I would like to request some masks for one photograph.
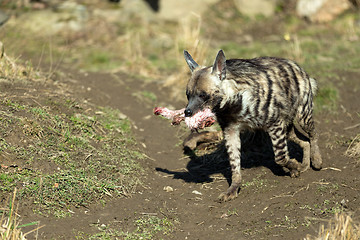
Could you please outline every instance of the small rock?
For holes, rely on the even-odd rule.
[[[104,230],[108,227],[104,224],[102,224],[99,226],[99,230]]]
[[[222,219],[226,219],[230,216],[226,213],[225,213],[223,214],[222,214],[220,218]]]
[[[19,21],[23,21],[23,28],[29,30],[36,32],[40,32],[43,34],[47,34],[52,35],[57,33],[61,31],[73,31],[77,32],[83,30],[89,18],[89,14],[88,10],[85,5],[78,4],[74,1],[63,1],[54,9],[47,9],[39,11],[33,11],[24,14],[19,17]]]
[[[245,15],[250,17],[254,17],[257,15],[262,15],[266,17],[270,17],[270,16],[274,15],[277,2],[277,0],[250,0],[252,1],[246,0],[234,0],[234,2],[239,12],[240,12]]]
[[[337,16],[343,12],[351,7],[350,1],[346,0],[300,0],[297,2],[296,11],[299,16],[308,18],[311,22],[328,22],[332,20]]]
[[[188,0],[161,0],[159,5],[161,6],[157,15],[160,19],[174,21],[178,21],[182,19],[187,18],[192,15],[194,14],[196,15],[200,15],[206,11],[210,6],[220,1],[218,0],[204,0],[200,1]]]
[[[153,115],[148,115],[142,118],[145,120],[148,120],[152,118]]]
[[[193,191],[192,192],[192,193],[198,195],[202,195],[202,193],[196,190],[195,190]]]
[[[340,203],[342,207],[343,205],[344,208],[348,208],[348,207],[347,203],[350,201],[343,199],[342,199]]]
[[[95,114],[98,115],[104,115],[104,112],[100,111],[96,111]]]
[[[125,114],[121,113],[119,113],[118,116],[120,120],[123,120],[128,118]]]
[[[166,186],[165,188],[164,186],[164,191],[169,192],[173,192],[174,191],[172,187],[170,186]]]

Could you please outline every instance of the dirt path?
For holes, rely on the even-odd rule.
[[[64,219],[42,218],[38,216],[22,216],[25,218],[38,220],[47,225],[39,232],[39,239],[72,239],[79,230],[87,233],[98,232],[97,226],[105,225],[121,231],[131,231],[134,227],[133,221],[144,215],[164,216],[174,220],[176,229],[167,239],[303,239],[306,234],[315,234],[320,222],[311,218],[330,218],[334,213],[342,210],[359,213],[360,201],[359,164],[343,155],[347,147],[340,141],[349,139],[355,133],[343,131],[344,126],[352,126],[360,119],[356,116],[354,102],[358,93],[349,89],[344,106],[344,114],[317,116],[325,170],[319,171],[308,170],[295,180],[278,173],[273,169],[271,164],[263,163],[257,166],[251,165],[243,170],[244,185],[237,199],[226,203],[219,203],[215,201],[218,195],[229,186],[222,174],[211,175],[207,172],[197,171],[204,176],[195,176],[187,169],[204,166],[200,163],[183,156],[180,139],[184,138],[177,127],[171,127],[169,122],[151,115],[154,103],[148,104],[136,97],[136,93],[146,90],[157,94],[157,105],[171,105],[178,107],[183,107],[169,102],[166,92],[154,84],[147,84],[120,74],[115,75],[94,73],[84,74],[73,73],[69,84],[73,86],[75,96],[97,105],[108,106],[119,109],[133,121],[135,133],[140,146],[149,158],[143,161],[145,172],[143,180],[144,186],[130,198],[118,199],[107,202],[105,206],[95,204],[88,209],[76,209],[73,217]],[[169,186],[174,190],[170,192],[164,191],[165,186]],[[351,109],[350,113],[345,109]]]

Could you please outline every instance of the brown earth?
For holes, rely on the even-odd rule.
[[[95,233],[99,231],[96,226],[103,224],[119,231],[134,231],[134,220],[147,215],[165,216],[175,221],[175,230],[170,235],[158,237],[169,239],[302,239],[308,234],[315,235],[321,223],[320,219],[330,219],[336,211],[345,211],[353,214],[356,221],[360,212],[360,199],[359,162],[344,155],[350,140],[354,138],[359,131],[359,127],[347,128],[359,124],[359,73],[345,72],[337,87],[340,91],[341,101],[338,114],[319,113],[315,116],[320,138],[320,148],[322,152],[324,163],[322,171],[309,170],[293,180],[273,163],[272,154],[264,150],[253,157],[243,157],[243,186],[237,199],[222,204],[216,201],[219,194],[227,189],[229,173],[225,156],[221,155],[222,149],[204,153],[200,151],[195,153],[200,155],[184,154],[181,143],[188,133],[184,134],[184,128],[170,126],[170,122],[152,115],[153,106],[173,106],[177,108],[183,107],[183,103],[174,103],[168,97],[168,90],[160,87],[154,83],[148,83],[123,74],[89,73],[77,73],[72,71],[67,75],[58,82],[64,85],[71,95],[81,101],[86,100],[97,105],[117,108],[128,116],[133,121],[133,129],[139,144],[148,157],[141,163],[146,171],[142,179],[144,183],[132,197],[109,200],[105,206],[96,203],[88,208],[77,208],[72,217],[61,219],[43,217],[32,213],[31,209],[21,208],[19,212],[23,223],[38,220],[46,226],[38,231],[38,239],[74,239],[78,232]],[[133,94],[144,90],[154,92],[157,96],[157,103],[146,103]],[[33,87],[35,88],[44,89],[51,93],[53,85]],[[163,189],[169,185],[174,191],[167,192]],[[27,238],[35,239],[35,233]],[[295,150],[292,154],[298,155]],[[6,89],[10,92],[16,90]]]

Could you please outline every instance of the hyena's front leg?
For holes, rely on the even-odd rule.
[[[241,165],[241,151],[240,130],[240,126],[233,124],[226,128],[224,131],[225,146],[226,146],[229,158],[231,168],[232,176],[232,181],[230,186],[226,192],[222,193],[219,197],[219,201],[228,201],[237,197],[239,188],[241,183],[241,171],[240,173]]]
[[[293,177],[298,177],[300,174],[301,165],[299,163],[296,159],[290,159],[289,156],[287,144],[287,137],[285,124],[283,122],[279,122],[279,123],[274,125],[268,129],[268,131],[271,141],[272,141],[273,149],[275,157],[275,162],[281,166],[286,168],[290,170],[290,176]]]

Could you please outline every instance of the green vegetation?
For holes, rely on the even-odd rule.
[[[0,104],[0,115],[8,120],[0,122],[1,152],[18,160],[23,164],[14,167],[14,171],[0,172],[0,191],[5,192],[12,192],[15,186],[22,186],[19,190],[19,198],[30,199],[37,205],[36,210],[39,214],[62,216],[69,216],[69,210],[73,207],[85,206],[91,202],[95,202],[109,197],[129,196],[140,182],[138,177],[142,170],[136,160],[144,158],[142,154],[133,147],[136,143],[131,133],[131,126],[128,119],[120,119],[118,110],[107,108],[96,108],[97,115],[86,113],[70,100],[49,101],[58,108],[31,106],[7,99],[1,99]],[[13,142],[11,138],[12,134],[20,134],[21,142]]]
[[[175,229],[175,221],[167,218],[166,217],[160,218],[156,216],[146,216],[139,218],[134,222],[135,230],[126,232],[122,231],[118,231],[108,227],[104,224],[96,227],[102,232],[92,235],[86,234],[81,232],[77,234],[76,239],[118,239],[133,240],[142,239],[146,240],[155,239],[162,239],[161,236],[170,235]]]
[[[140,101],[146,103],[152,103],[156,102],[157,98],[157,97],[153,92],[147,91],[140,91],[142,92],[137,92],[133,93],[133,97],[134,96]]]
[[[309,210],[309,211],[317,214],[318,215],[325,216],[323,215],[329,214],[334,215],[335,213],[339,213],[343,211],[343,208],[340,203],[336,202],[333,202],[329,200],[324,200],[323,202],[318,204],[314,204],[313,206],[305,205],[301,206],[300,209],[305,209]]]
[[[264,192],[271,191],[272,188],[275,187],[277,182],[275,180],[273,181],[269,181],[265,176],[264,178],[264,173],[261,173],[249,181],[243,182],[241,186],[242,189],[247,189],[248,187],[252,191],[259,192],[257,191]]]
[[[336,89],[337,88],[329,87],[324,87],[322,88],[320,87],[318,92],[315,98],[315,109],[318,110],[325,110],[334,113],[337,109],[339,97],[338,92]]]

